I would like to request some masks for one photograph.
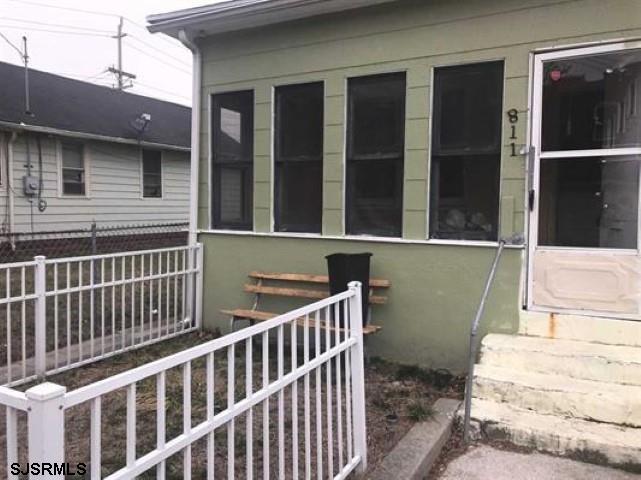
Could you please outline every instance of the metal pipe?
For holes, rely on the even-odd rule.
[[[477,336],[479,324],[484,312],[485,306],[496,272],[498,264],[506,243],[506,239],[499,239],[498,246],[485,286],[470,332],[468,364],[468,373],[466,381],[465,396],[465,412],[463,438],[465,443],[469,442],[469,429],[471,413],[471,406],[474,370],[476,360],[477,348],[476,336]]]
[[[17,132],[13,131],[7,147],[7,193],[8,197],[9,229],[12,252],[15,251],[15,202],[13,185],[14,175],[13,167],[14,159],[14,145],[17,138]]]

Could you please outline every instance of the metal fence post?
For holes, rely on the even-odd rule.
[[[35,280],[34,284],[35,304],[35,372],[38,377],[42,379],[46,372],[46,277],[46,265],[45,263],[46,257],[37,255],[34,259],[36,263],[35,268]]]
[[[195,323],[198,328],[202,330],[202,308],[203,294],[204,258],[204,249],[202,243],[196,243],[196,267],[195,280],[196,290],[194,299],[195,305],[194,309],[195,315]]]
[[[35,478],[50,478],[63,479],[64,477],[61,467],[64,462],[64,407],[63,402],[66,391],[65,387],[49,382],[45,382],[29,389],[25,393],[30,403],[28,414],[28,458],[30,465],[46,463],[55,464],[53,468],[61,474],[45,475]]]
[[[354,433],[354,451],[355,455],[360,456],[361,460],[357,468],[357,472],[364,473],[367,467],[367,446],[366,423],[365,400],[364,355],[363,330],[363,317],[361,295],[361,282],[349,282],[348,287],[354,295],[349,298],[350,322],[350,336],[357,341],[351,349],[352,402]]]
[[[95,221],[93,221],[91,225],[91,255],[96,255],[97,253],[97,226]]]

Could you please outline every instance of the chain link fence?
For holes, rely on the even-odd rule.
[[[97,226],[94,222],[86,229],[24,233],[0,233],[0,263],[8,263],[32,260],[35,256],[43,255],[49,258],[55,258],[102,254],[129,251],[145,250],[187,245],[188,239],[188,223],[137,224],[133,225],[107,226]]]

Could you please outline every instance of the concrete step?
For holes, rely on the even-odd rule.
[[[641,320],[612,318],[570,314],[541,312],[521,310],[519,321],[519,334],[554,339],[561,339],[600,343],[611,345],[624,345],[641,347]]]
[[[613,345],[570,340],[552,339],[519,335],[488,334],[482,341],[481,363],[490,366],[503,367],[521,371],[546,373],[582,379],[641,386],[641,347]]]
[[[510,441],[515,444],[550,453],[567,456],[592,463],[607,464],[630,470],[638,470],[641,466],[641,429],[553,416],[540,414],[503,403],[494,402],[474,398],[472,404],[472,431],[476,436]]]
[[[641,427],[641,386],[624,385],[572,378],[567,376],[546,374],[477,364],[475,371],[474,397],[504,403],[545,414],[630,426]]]

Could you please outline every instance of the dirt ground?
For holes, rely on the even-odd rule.
[[[374,469],[416,421],[427,420],[432,414],[432,403],[442,396],[461,398],[463,382],[443,371],[429,371],[409,366],[401,366],[373,358],[366,367],[366,401],[369,468]],[[254,406],[250,419],[246,414],[236,420],[233,429],[223,426],[215,431],[216,477],[225,478],[228,472],[228,448],[233,444],[235,461],[234,474],[238,480],[246,478],[246,436],[252,433],[254,441],[252,465],[256,479],[266,466],[263,449],[269,447],[268,467],[274,478],[278,478],[278,459],[283,456],[287,478],[291,478],[293,450],[298,450],[300,476],[305,474],[304,417],[304,383],[301,378],[294,388],[289,388],[282,395],[283,415],[285,435],[283,452],[279,447],[279,395],[269,402],[266,436],[263,405]],[[65,385],[69,391],[215,338],[216,334],[189,334],[174,339],[51,377],[49,381]],[[126,426],[126,391],[120,390],[102,397],[102,475],[109,475],[125,465]],[[309,382],[311,427],[310,432],[311,458],[309,462],[312,472],[316,472],[318,458],[322,459],[324,468],[328,468],[328,454],[333,454],[334,474],[338,469],[339,449],[335,432],[333,447],[327,445],[326,372],[323,368],[320,384],[316,385],[315,374],[310,374]],[[136,404],[137,424],[136,452],[139,457],[156,447],[156,383],[154,377],[137,384]],[[89,404],[83,404],[66,411],[66,461],[89,463]],[[166,439],[170,440],[181,434],[183,427],[183,392],[182,369],[178,367],[166,372]],[[194,361],[191,367],[192,426],[206,419],[205,361]],[[227,405],[226,355],[216,356],[215,393],[215,413],[223,411]],[[191,453],[193,478],[204,478],[206,467],[206,440],[202,439],[193,445]],[[183,456],[181,452],[167,460],[167,478],[183,479]],[[259,389],[262,383],[259,348],[254,345],[254,389]],[[246,353],[238,349],[235,359],[236,372],[244,372]],[[0,413],[0,457],[5,456],[4,415]],[[245,390],[244,376],[240,375],[235,381],[237,399],[243,398]],[[295,410],[297,414],[299,438],[296,446],[292,443],[291,433]],[[316,417],[321,419],[323,431],[321,449],[317,449]],[[26,420],[23,414],[19,419],[20,444],[25,444]],[[321,391],[322,411],[317,417],[315,402],[317,389]],[[347,419],[345,391],[341,397],[343,422]],[[270,379],[277,375],[275,359],[270,359]],[[155,471],[149,471],[140,478],[156,478]],[[22,461],[27,461],[24,447],[18,452]],[[335,406],[333,431],[337,428]],[[0,465],[5,466],[4,457],[0,459]]]

